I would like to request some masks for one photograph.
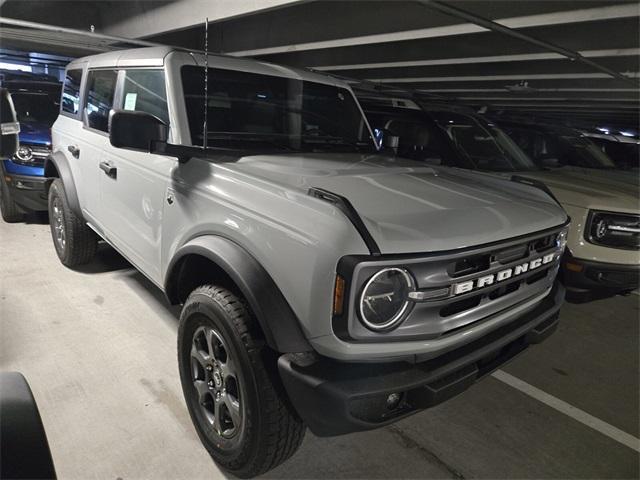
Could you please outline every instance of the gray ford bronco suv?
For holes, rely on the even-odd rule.
[[[336,78],[265,63],[156,47],[108,53],[75,60],[67,68],[60,114],[53,127],[53,154],[46,166],[51,232],[60,261],[70,267],[92,260],[99,238],[109,243],[164,292],[172,304],[183,304],[178,335],[178,363],[186,404],[199,436],[216,463],[239,477],[253,477],[278,465],[297,451],[307,427],[321,437],[381,427],[450,398],[555,329],[564,291],[555,280],[566,237],[568,216],[543,190],[514,182],[401,159],[379,153],[368,124],[349,86]]]

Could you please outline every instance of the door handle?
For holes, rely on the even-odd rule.
[[[117,178],[117,168],[113,166],[107,162],[100,162],[99,167],[100,169],[104,171],[106,175],[112,178]]]
[[[69,145],[68,147],[68,151],[71,153],[74,158],[79,158],[80,153],[80,149],[77,146],[73,145]]]

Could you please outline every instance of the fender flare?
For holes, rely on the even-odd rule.
[[[2,372],[0,376],[0,415],[2,419],[0,426],[2,465],[0,471],[2,478],[41,478],[53,479],[57,478],[46,434],[39,411],[31,390],[24,376],[17,372]]]
[[[70,165],[65,155],[60,152],[55,152],[45,161],[45,175],[48,179],[47,184],[47,191],[54,176],[52,174],[54,169],[58,172],[58,176],[61,180],[64,186],[68,204],[72,211],[81,218],[83,217],[78,197],[77,190]]]
[[[212,261],[231,278],[249,304],[263,331],[268,344],[273,349],[282,353],[295,353],[313,350],[300,327],[298,319],[282,293],[269,274],[251,254],[238,244],[226,238],[215,235],[203,235],[188,242],[177,251],[169,264],[165,278],[164,290],[171,303],[177,303],[178,291],[177,281],[181,260],[188,255],[199,255]]]

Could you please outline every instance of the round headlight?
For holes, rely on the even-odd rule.
[[[26,146],[20,146],[15,155],[19,160],[24,161],[30,161],[32,158],[32,151],[30,147]]]
[[[608,222],[604,219],[600,219],[596,224],[594,230],[595,236],[598,240],[602,240],[607,235],[608,231]]]
[[[405,317],[411,304],[408,298],[408,293],[414,290],[414,281],[408,272],[399,268],[384,268],[371,277],[365,285],[361,293],[359,309],[361,320],[365,326],[372,330],[377,331],[390,329],[398,325]]]

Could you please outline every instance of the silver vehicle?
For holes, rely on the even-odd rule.
[[[239,477],[252,477],[275,467],[297,451],[307,427],[322,437],[380,427],[448,399],[555,329],[564,291],[555,280],[566,239],[568,217],[545,192],[520,183],[380,155],[360,107],[348,85],[334,78],[255,61],[222,57],[202,55],[163,47],[108,53],[77,60],[68,65],[60,115],[53,128],[53,157],[46,167],[52,235],[58,256],[67,267],[91,261],[99,237],[113,246],[164,292],[171,303],[183,304],[178,335],[179,370],[187,406],[201,440],[216,462]]]
[[[512,177],[545,185],[573,220],[560,274],[569,302],[583,302],[629,292],[638,288],[640,277],[640,228],[638,179],[631,174],[626,182],[621,179],[630,172],[613,169],[613,162],[593,144],[570,128],[500,119],[499,126],[465,107],[420,99],[420,104],[409,98],[398,98],[356,90],[366,116],[383,141],[387,135],[397,138],[395,150],[398,156],[409,158],[431,165],[440,165],[473,170],[488,175]]]

